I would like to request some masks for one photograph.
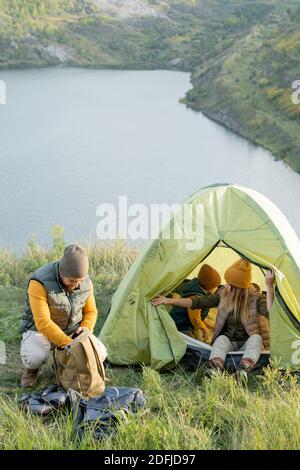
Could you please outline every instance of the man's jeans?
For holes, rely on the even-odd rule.
[[[55,349],[55,345],[50,342],[44,335],[36,331],[28,330],[22,336],[21,348],[20,352],[22,361],[24,366],[29,369],[39,369],[46,363],[51,351]],[[105,347],[102,342],[98,338],[99,344],[99,349],[100,355],[103,361],[107,356],[107,352]]]

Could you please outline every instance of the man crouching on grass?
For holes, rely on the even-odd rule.
[[[72,342],[71,334],[78,334],[84,329],[88,329],[92,333],[97,319],[97,311],[92,283],[88,276],[89,263],[87,256],[81,247],[73,244],[65,248],[63,257],[59,260],[45,265],[39,268],[30,276],[26,301],[21,323],[22,340],[21,345],[21,358],[25,368],[22,375],[21,382],[22,387],[31,387],[36,384],[40,370],[47,361],[51,350],[57,347],[64,347]],[[107,351],[100,351],[104,361]]]

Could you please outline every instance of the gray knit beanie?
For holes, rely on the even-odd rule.
[[[66,247],[64,251],[64,255],[59,262],[59,274],[62,276],[72,278],[82,278],[88,276],[89,263],[88,258],[83,249],[79,245],[73,244]]]

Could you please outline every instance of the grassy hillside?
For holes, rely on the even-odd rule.
[[[87,432],[82,442],[78,442],[72,432],[72,419],[67,412],[60,412],[51,418],[41,419],[20,410],[18,406],[18,398],[21,392],[19,385],[21,370],[18,325],[26,292],[26,280],[30,272],[45,262],[56,259],[61,255],[64,245],[61,229],[56,228],[53,234],[53,247],[46,252],[32,239],[19,259],[9,250],[0,250],[0,339],[6,341],[7,363],[0,366],[0,449],[149,449],[293,449],[299,449],[300,431],[299,410],[300,390],[297,380],[288,371],[283,374],[274,366],[252,377],[248,387],[244,388],[228,375],[217,375],[211,380],[204,378],[201,369],[189,373],[182,362],[175,370],[159,374],[148,367],[137,369],[121,367],[107,369],[107,375],[112,386],[133,386],[141,388],[148,398],[147,408],[140,414],[129,418],[118,426],[118,433],[99,442],[93,440],[91,433]],[[87,246],[91,267],[91,276],[94,282],[97,304],[101,313],[96,328],[96,334],[100,331],[106,317],[112,294],[137,255],[136,251],[120,242],[113,245],[103,245]],[[43,372],[38,389],[56,382],[50,360]]]
[[[174,0],[170,1],[150,0],[111,1],[103,0],[57,0],[49,2],[44,0],[0,0],[0,68],[39,66],[64,64],[72,66],[147,69],[165,68],[192,72],[192,90],[188,92],[184,100],[187,105],[204,113],[238,133],[272,151],[276,158],[282,159],[300,173],[300,134],[299,130],[300,106],[292,103],[292,82],[300,78],[299,46],[300,6],[298,0],[283,2],[279,0],[254,1],[232,0]]]
[[[292,103],[292,84],[300,75],[300,63],[298,59],[300,52],[300,44],[299,21],[291,22],[288,15],[280,17],[285,19],[281,24],[275,22],[267,28],[263,24],[252,27],[246,35],[234,42],[233,46],[224,54],[220,54],[196,68],[192,76],[193,89],[187,94],[185,102],[194,109],[202,111],[210,117],[226,125],[243,136],[267,148],[278,158],[282,159],[300,173],[300,160],[299,156],[300,144],[300,106]]]

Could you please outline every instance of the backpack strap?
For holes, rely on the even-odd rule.
[[[106,380],[105,371],[102,359],[100,358],[99,349],[98,343],[97,340],[93,334],[92,334],[90,335],[89,336],[89,340],[91,344],[94,351],[95,356],[97,364],[101,374],[104,381]]]

